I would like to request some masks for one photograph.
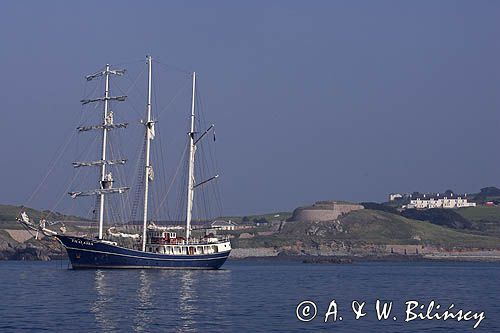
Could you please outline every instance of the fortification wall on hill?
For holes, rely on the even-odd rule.
[[[293,221],[304,221],[308,222],[325,221],[332,221],[338,219],[339,217],[352,211],[363,209],[365,208],[361,205],[352,203],[337,201],[317,201],[314,205],[305,207],[300,207],[294,210],[293,214],[290,220]]]

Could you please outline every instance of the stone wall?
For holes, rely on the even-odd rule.
[[[230,254],[230,258],[236,259],[252,257],[265,257],[276,256],[278,255],[278,251],[276,249],[272,248],[266,248],[263,247],[259,248],[234,248],[232,249]]]
[[[319,201],[311,206],[304,207],[300,207],[294,210],[293,214],[290,220],[293,221],[304,221],[308,222],[327,221],[332,221],[338,219],[339,217],[352,211],[363,209],[365,208],[362,205],[351,203],[339,201]]]

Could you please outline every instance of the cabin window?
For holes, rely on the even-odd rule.
[[[218,253],[218,247],[217,246],[213,246],[213,249],[215,253]]]

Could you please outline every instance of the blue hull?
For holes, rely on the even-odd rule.
[[[218,269],[223,265],[229,255],[230,251],[201,255],[170,255],[145,252],[129,249],[100,242],[86,238],[58,235],[56,236],[66,249],[73,269],[94,268],[146,268],[169,269]]]

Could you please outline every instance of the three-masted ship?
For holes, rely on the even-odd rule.
[[[124,159],[109,159],[107,154],[108,144],[108,134],[109,130],[126,128],[128,124],[114,122],[113,113],[110,109],[109,101],[124,101],[128,96],[110,96],[110,77],[124,75],[125,71],[120,69],[113,69],[108,64],[102,71],[86,76],[86,80],[104,79],[104,95],[98,98],[81,100],[82,104],[103,103],[103,115],[102,124],[78,127],[78,131],[100,131],[102,135],[101,155],[99,160],[73,163],[74,167],[100,167],[100,175],[97,189],[71,192],[68,194],[74,199],[87,196],[97,196],[98,204],[98,234],[96,238],[72,236],[50,230],[43,219],[36,225],[23,211],[20,215],[19,221],[29,228],[56,238],[65,248],[73,268],[146,268],[179,269],[219,269],[224,263],[232,250],[228,237],[221,237],[210,233],[196,238],[192,236],[192,223],[193,204],[196,188],[218,177],[217,175],[199,183],[195,184],[195,159],[197,145],[214,126],[200,134],[196,131],[195,124],[196,73],[192,72],[192,97],[190,117],[190,130],[188,134],[189,146],[189,159],[187,167],[187,198],[185,226],[185,233],[183,237],[167,227],[159,226],[148,220],[149,183],[154,175],[150,159],[151,143],[155,135],[155,122],[152,116],[152,58],[148,55],[147,60],[148,71],[146,119],[142,122],[145,128],[144,184],[142,230],[142,234],[130,234],[118,232],[112,228],[105,233],[104,226],[105,196],[119,195],[128,191],[130,187],[115,187],[112,173],[107,170],[107,166],[126,163]],[[133,239],[130,246],[120,245],[112,239],[106,239],[106,235]]]

